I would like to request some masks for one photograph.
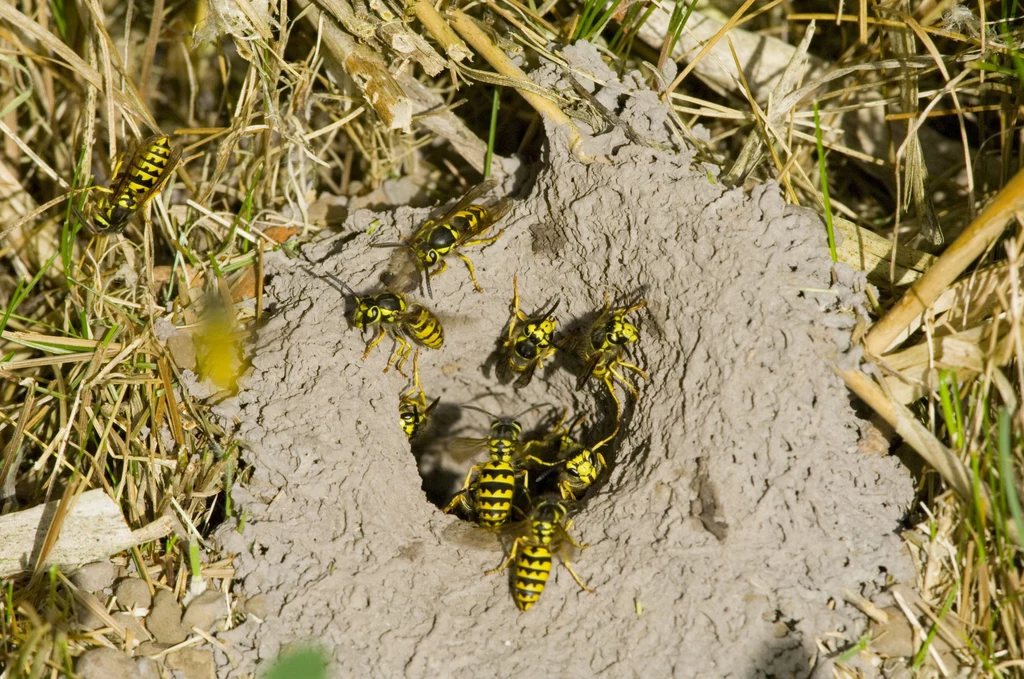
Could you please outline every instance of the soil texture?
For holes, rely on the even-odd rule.
[[[383,370],[391,344],[387,340],[362,361],[364,341],[346,318],[346,297],[323,272],[332,272],[360,293],[373,290],[392,252],[370,245],[405,237],[430,214],[430,210],[353,211],[342,233],[304,247],[303,260],[269,259],[268,323],[260,330],[236,414],[253,482],[233,495],[247,516],[243,533],[225,525],[217,537],[234,554],[243,590],[265,613],[220,636],[234,648],[231,660],[218,650],[221,676],[237,677],[296,642],[318,643],[331,653],[338,677],[543,676],[578,677],[802,677],[823,672],[830,662],[815,644],[833,633],[854,640],[865,626],[861,615],[841,599],[844,589],[872,598],[891,580],[913,577],[896,531],[914,492],[910,477],[895,458],[857,452],[860,428],[848,392],[829,367],[849,346],[857,302],[849,269],[834,278],[823,225],[813,213],[786,205],[776,185],[726,189],[667,133],[667,110],[635,75],[618,80],[586,45],[566,51],[574,68],[598,76],[597,99],[621,119],[589,135],[582,150],[606,160],[584,164],[569,150],[562,130],[549,128],[544,160],[503,185],[515,201],[498,242],[469,252],[484,292],[474,292],[463,264],[453,257],[447,272],[433,279],[430,306],[444,321],[445,347],[420,353],[421,379],[449,434],[484,436],[486,417],[454,407],[467,402],[508,415],[543,402],[586,416],[588,443],[610,433],[615,409],[597,381],[575,391],[578,362],[561,355],[519,392],[498,380],[491,357],[508,316],[514,274],[528,313],[557,298],[560,328],[579,326],[601,309],[605,291],[620,302],[643,294],[647,307],[635,315],[643,337],[627,353],[650,374],[635,405],[625,408],[621,433],[605,452],[611,471],[585,499],[572,533],[588,546],[573,563],[596,594],[582,592],[558,564],[539,603],[522,615],[513,605],[507,575],[484,576],[504,558],[498,539],[465,540],[479,531],[440,511],[423,490],[442,496],[456,488],[466,468],[430,451],[416,460],[398,424],[397,405],[410,380]],[[553,68],[534,75],[541,83],[569,91],[568,81]],[[536,425],[537,413],[523,417],[526,429]]]

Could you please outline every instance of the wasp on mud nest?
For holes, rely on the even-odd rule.
[[[465,194],[448,213],[438,219],[429,219],[420,226],[407,241],[377,244],[373,247],[394,247],[399,249],[392,261],[392,266],[384,280],[390,290],[403,293],[421,286],[425,280],[428,296],[432,297],[430,278],[444,272],[448,266],[445,257],[450,254],[454,254],[465,262],[476,290],[482,293],[482,289],[477,280],[473,263],[461,250],[467,247],[492,243],[500,237],[504,229],[491,236],[484,237],[484,233],[492,226],[502,219],[511,207],[511,200],[506,197],[484,204],[474,204],[476,200],[497,186],[497,180],[488,180],[478,185]]]
[[[426,429],[429,417],[439,403],[440,397],[429,403],[420,381],[419,370],[419,351],[417,348],[413,360],[413,385],[404,393],[400,397],[398,409],[400,425],[408,440],[412,441]]]
[[[622,371],[627,370],[634,372],[642,379],[648,379],[647,373],[638,366],[623,359],[623,353],[626,346],[637,341],[640,336],[640,331],[636,326],[626,320],[627,315],[644,307],[647,302],[642,299],[629,306],[612,308],[610,296],[605,292],[605,304],[602,311],[583,336],[579,339],[578,350],[585,367],[578,379],[576,389],[580,390],[591,376],[603,381],[616,405],[616,429],[610,438],[614,438],[618,430],[618,421],[621,414],[621,403],[614,389],[613,382],[618,381],[628,390],[635,400],[639,398],[639,393],[635,385],[626,378]]]
[[[558,299],[546,309],[529,316],[520,311],[517,277],[513,277],[514,296],[510,307],[511,317],[507,326],[507,336],[502,343],[505,354],[505,366],[509,372],[520,374],[514,383],[514,388],[522,388],[530,383],[536,370],[542,367],[544,362],[556,350],[552,340],[552,336],[557,326],[557,322],[553,315],[559,304]]]
[[[180,160],[181,147],[171,145],[169,137],[165,135],[154,135],[142,141],[135,150],[127,164],[119,161],[115,168],[110,189],[101,189],[105,194],[95,203],[91,212],[92,222],[78,212],[79,219],[93,232],[99,234],[120,234],[135,215],[157,194]]]
[[[564,565],[581,589],[590,593],[595,591],[586,585],[573,568],[569,554],[569,545],[581,550],[587,547],[575,541],[568,532],[572,525],[572,520],[566,521],[569,511],[569,505],[561,500],[546,497],[540,499],[530,512],[529,519],[521,524],[527,533],[515,538],[508,557],[501,566],[486,573],[490,575],[502,572],[514,561],[515,565],[512,577],[513,598],[517,607],[522,611],[527,611],[538,601],[544,590],[551,572],[554,552],[558,552]]]
[[[395,341],[395,347],[383,372],[387,373],[394,364],[399,373],[404,375],[402,368],[412,350],[411,342],[434,350],[442,348],[444,337],[443,327],[437,317],[425,307],[417,303],[409,303],[403,294],[387,291],[366,295],[358,295],[346,284],[341,282],[345,289],[354,299],[355,307],[352,317],[353,325],[361,330],[376,326],[378,331],[375,337],[367,343],[362,359],[367,358],[373,349],[388,334]]]
[[[488,462],[475,465],[469,470],[462,486],[444,509],[444,513],[452,513],[458,510],[471,517],[480,525],[489,528],[499,527],[507,521],[512,511],[515,494],[520,480],[523,488],[528,488],[528,475],[524,465],[529,445],[521,441],[522,427],[518,419],[538,406],[533,407],[513,417],[497,417],[480,408],[468,404],[461,407],[484,413],[492,418],[488,436],[481,438],[458,438],[453,441],[450,452],[454,459],[467,459],[487,449],[490,458]]]
[[[575,501],[581,498],[607,468],[607,463],[600,451],[614,436],[605,439],[589,448],[573,436],[572,432],[582,423],[584,418],[580,417],[567,428],[563,428],[566,417],[564,412],[562,418],[542,443],[553,461],[546,461],[531,455],[529,461],[536,464],[557,469],[557,487],[562,498],[567,501]]]

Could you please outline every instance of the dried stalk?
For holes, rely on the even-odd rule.
[[[408,131],[412,120],[412,104],[390,72],[380,55],[358,41],[339,27],[329,15],[313,6],[302,14],[319,33],[328,56],[328,69],[339,68],[352,79],[363,93],[368,103],[378,115],[387,129]],[[311,5],[309,0],[296,0],[296,6],[301,12]],[[337,0],[324,5],[326,6],[345,5]]]
[[[859,370],[845,370],[833,368],[850,389],[874,410],[932,467],[936,470],[947,484],[952,488],[968,503],[973,502],[974,494],[972,473],[955,454],[945,446],[905,407],[892,401],[872,379]],[[984,504],[986,518],[992,519],[991,499],[987,486],[979,479],[979,501]],[[1013,527],[1007,524],[1008,531]]]
[[[459,10],[454,10],[451,14],[453,28],[501,75],[533,84],[528,75],[512,62],[500,48],[496,46],[471,18]],[[526,89],[517,87],[517,92],[540,113],[559,125],[571,126],[574,142],[579,138],[579,134],[569,118],[558,106],[548,99]]]
[[[428,32],[444,49],[448,57],[456,63],[472,59],[472,52],[451,28],[446,21],[428,0],[413,0],[409,5],[417,19],[421,22]]]
[[[908,326],[952,284],[959,275],[999,237],[1015,211],[1024,209],[1024,170],[1020,170],[1003,188],[985,209],[933,265],[869,332],[865,340],[865,349],[869,354],[880,355],[893,348],[893,343]]]

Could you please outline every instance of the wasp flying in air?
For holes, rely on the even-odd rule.
[[[412,350],[412,342],[431,349],[440,349],[445,338],[441,323],[431,311],[417,303],[409,303],[403,294],[388,291],[362,296],[358,295],[346,284],[342,283],[347,291],[353,296],[355,303],[352,321],[356,328],[362,329],[374,326],[378,328],[377,335],[367,343],[362,359],[366,358],[377,344],[388,334],[395,340],[395,348],[383,372],[387,372],[394,364],[401,375],[402,369]]]
[[[447,270],[446,256],[453,253],[465,262],[477,292],[483,292],[476,278],[474,264],[460,249],[467,247],[492,243],[500,237],[504,229],[491,236],[482,236],[487,230],[505,216],[511,206],[511,200],[507,197],[482,205],[473,202],[497,185],[497,181],[489,180],[478,185],[465,194],[447,214],[436,220],[430,219],[423,223],[407,241],[379,244],[375,247],[400,247],[387,278],[387,288],[399,292],[407,292],[421,285],[425,279],[428,296],[433,297],[429,279]]]
[[[529,384],[535,372],[556,349],[551,339],[558,323],[552,315],[559,305],[558,299],[545,310],[528,317],[520,309],[517,279],[514,275],[514,295],[510,310],[512,315],[507,327],[507,338],[502,341],[507,360],[506,365],[508,370],[519,375],[514,384],[514,388],[522,388]]]
[[[522,427],[517,418],[537,408],[535,406],[511,418],[501,418],[473,406],[465,405],[461,407],[482,412],[492,418],[489,435],[484,438],[458,438],[454,440],[450,452],[455,459],[467,459],[487,449],[490,461],[472,466],[461,488],[444,509],[444,513],[451,513],[458,509],[474,518],[479,525],[489,528],[499,527],[507,521],[512,509],[518,478],[522,479],[523,488],[527,487],[527,473],[523,466],[527,446],[521,442]]]
[[[552,498],[543,498],[533,508],[527,521],[528,533],[515,539],[508,557],[500,567],[486,573],[493,574],[503,571],[515,560],[515,565],[512,577],[513,598],[518,609],[526,612],[538,601],[547,583],[552,568],[553,552],[558,551],[565,566],[581,589],[590,593],[594,591],[586,585],[572,567],[567,544],[581,550],[587,547],[575,541],[568,532],[572,524],[570,519],[567,523],[568,507],[566,503]]]
[[[592,376],[603,381],[616,404],[616,422],[621,414],[621,404],[613,386],[613,380],[621,383],[632,395],[634,399],[639,399],[639,393],[636,387],[623,376],[622,370],[631,370],[644,380],[648,378],[646,372],[636,365],[623,360],[622,356],[625,346],[636,341],[640,338],[639,328],[625,320],[626,315],[645,306],[645,300],[641,300],[627,307],[612,308],[610,298],[606,291],[604,309],[581,340],[580,355],[585,365],[585,369],[578,379],[576,389],[581,389],[588,379]]]
[[[134,216],[156,195],[179,161],[182,148],[170,145],[170,138],[165,135],[154,135],[142,141],[131,156],[128,163],[119,162],[114,172],[110,189],[104,189],[105,195],[95,203],[91,222],[79,214],[80,218],[92,232],[99,234],[113,234],[122,232]]]
[[[409,441],[411,441],[423,432],[427,424],[430,415],[440,402],[440,397],[429,403],[421,384],[418,366],[419,352],[417,348],[413,360],[413,385],[400,397],[399,408],[399,418],[401,426]]]

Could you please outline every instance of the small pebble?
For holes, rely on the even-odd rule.
[[[217,621],[226,619],[229,613],[226,602],[226,598],[223,593],[211,590],[203,593],[196,597],[188,606],[182,620],[182,626],[189,631],[194,627],[207,631],[213,631],[214,625]]]
[[[212,651],[193,648],[187,648],[170,654],[166,658],[165,663],[168,669],[179,671],[184,675],[184,679],[216,679],[214,657]]]
[[[137,609],[148,609],[152,603],[152,595],[146,582],[136,578],[129,578],[121,581],[116,587],[115,593],[118,603],[123,610],[130,611]]]
[[[88,651],[78,658],[76,665],[76,671],[81,679],[142,679],[135,662],[126,654],[115,649],[107,648],[96,648]]]
[[[109,562],[102,561],[85,565],[78,569],[70,578],[73,583],[82,590],[93,593],[101,591],[111,586],[117,574],[117,566]]]
[[[152,636],[159,642],[173,645],[183,642],[187,637],[187,633],[181,622],[181,609],[173,593],[167,590],[159,590],[156,595],[149,614],[146,618],[146,626]]]
[[[139,674],[139,679],[162,679],[160,673],[159,664],[151,658],[145,657],[140,657],[135,659],[136,666]]]

